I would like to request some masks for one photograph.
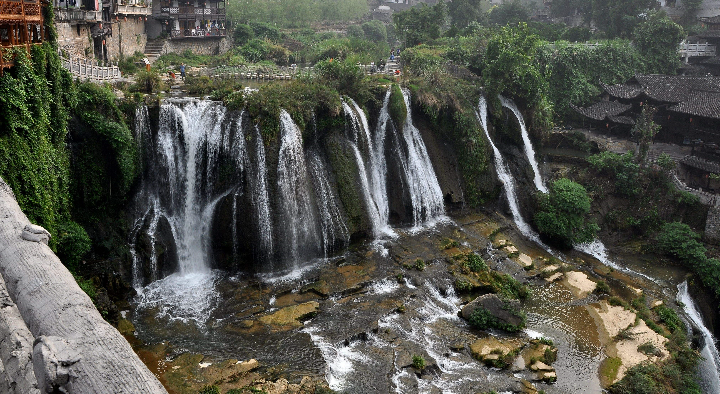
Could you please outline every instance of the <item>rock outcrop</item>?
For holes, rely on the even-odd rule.
[[[0,178],[0,273],[7,287],[7,296],[0,290],[0,334],[4,340],[0,344],[0,354],[5,372],[0,381],[14,382],[11,393],[63,392],[70,393],[124,393],[167,393],[159,381],[146,367],[118,331],[103,319],[88,296],[81,290],[70,273],[46,244],[48,235],[43,229],[31,225],[21,210],[8,186]],[[27,361],[31,357],[32,369]]]
[[[525,327],[525,317],[520,311],[519,301],[515,300],[507,300],[499,298],[496,294],[486,294],[475,299],[463,307],[461,312],[462,317],[473,322],[471,318],[476,311],[481,311],[483,316],[485,327],[477,327],[481,329],[496,328],[514,332]]]

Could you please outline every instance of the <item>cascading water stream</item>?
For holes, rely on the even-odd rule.
[[[536,159],[534,150],[526,128],[522,114],[513,101],[502,96],[499,96],[502,106],[508,108],[513,112],[519,123],[521,131],[521,135],[524,143],[524,147],[527,158],[530,163],[534,173],[534,182],[537,189],[543,193],[547,193],[547,190],[542,181],[542,179]]]
[[[324,256],[327,257],[333,250],[337,241],[342,243],[341,247],[345,247],[349,241],[349,233],[333,191],[328,179],[326,167],[317,150],[312,149],[308,151],[308,164],[311,174],[315,192],[317,197],[323,243]]]
[[[405,175],[408,185],[412,202],[414,224],[417,228],[424,223],[438,218],[444,214],[444,205],[443,196],[428,153],[419,131],[413,124],[410,101],[410,90],[403,88],[402,92],[407,114],[405,123],[402,128],[402,132],[407,151],[407,158],[402,162],[404,167]]]
[[[290,265],[290,269],[297,270],[302,262],[319,255],[323,248],[321,237],[318,231],[314,208],[312,202],[310,182],[306,164],[301,131],[286,111],[282,110],[280,115],[281,133],[281,142],[278,161],[277,180],[279,204],[285,227],[281,229],[283,244],[283,260]]]
[[[487,114],[487,103],[485,98],[481,96],[479,101],[478,108],[476,115],[493,150],[495,165],[499,180],[503,183],[506,196],[515,224],[522,235],[540,244],[539,237],[524,220],[520,211],[514,180],[500,152],[494,143],[488,131]]]
[[[344,100],[342,104],[346,117],[350,118],[349,127],[350,125],[351,139],[350,144],[355,156],[356,162],[358,166],[361,190],[372,226],[373,233],[376,238],[390,231],[387,222],[383,222],[380,212],[379,207],[374,198],[379,195],[386,199],[386,193],[371,193],[369,175],[375,173],[375,166],[377,166],[373,159],[375,157],[372,150],[367,122],[362,111],[358,108],[356,103],[350,99],[357,112],[357,114]],[[360,151],[358,145],[364,142],[370,154],[369,166],[367,167]],[[387,206],[387,200],[380,203]],[[383,215],[385,220],[387,220],[387,215]],[[362,115],[362,120],[358,118]]]
[[[704,340],[704,346],[701,350],[701,359],[698,366],[698,373],[700,378],[703,391],[708,394],[720,392],[720,356],[715,344],[715,339],[710,331],[705,325],[701,316],[697,309],[694,301],[688,292],[688,283],[685,281],[678,285],[677,301],[683,305],[683,310],[692,321],[695,326],[700,330]]]
[[[251,199],[256,217],[260,242],[259,253],[262,259],[266,261],[270,261],[273,255],[273,248],[274,250],[272,219],[270,205],[270,199],[267,182],[265,149],[262,137],[259,128],[255,125],[253,138],[255,142],[255,160],[250,177]]]
[[[369,151],[371,156],[371,167],[370,186],[372,194],[378,210],[379,218],[379,222],[388,228],[389,220],[389,203],[387,195],[387,163],[385,159],[385,140],[387,132],[387,126],[390,118],[388,109],[391,90],[388,89],[385,96],[379,116],[374,139],[370,142],[369,129],[367,127],[368,143],[371,144]],[[359,110],[358,113],[363,120],[363,126],[368,125],[363,111]],[[357,110],[359,108],[355,105]]]
[[[245,170],[247,160],[245,143],[242,134],[242,116],[230,117],[222,104],[199,100],[168,100],[161,105],[159,128],[156,137],[151,136],[149,126],[135,128],[140,132],[148,134],[142,136],[149,167],[143,179],[141,189],[136,201],[139,211],[144,212],[136,222],[140,226],[148,226],[143,235],[149,238],[150,254],[148,258],[152,283],[139,291],[138,300],[139,308],[158,307],[172,318],[202,320],[207,319],[215,296],[214,283],[218,276],[210,270],[209,235],[216,206],[225,196],[238,191],[232,186],[223,186],[224,190],[218,190],[216,183],[218,167],[223,155],[232,157],[234,170],[238,175]],[[159,281],[159,258],[156,245],[161,222],[166,223],[165,238],[171,238],[177,253],[177,272]],[[135,284],[140,287],[140,264],[136,263],[133,275],[137,280]],[[130,245],[136,246],[135,240],[141,231],[139,227]],[[139,254],[134,250],[135,260]]]

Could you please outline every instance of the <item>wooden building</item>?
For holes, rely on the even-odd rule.
[[[156,0],[153,4],[153,18],[161,23],[163,32],[172,39],[191,37],[226,37],[226,0]]]
[[[709,76],[637,75],[622,84],[612,85],[601,85],[604,91],[602,95],[603,101],[587,108],[576,108],[577,112],[592,120],[600,121],[601,108],[607,109],[606,115],[602,120],[609,121],[626,118],[616,118],[621,115],[628,118],[636,118],[641,111],[643,105],[651,105],[658,108],[654,121],[662,126],[658,139],[666,142],[697,145],[701,149],[706,149],[715,154],[720,154],[720,115],[720,77]]]
[[[0,70],[13,66],[13,60],[10,54],[11,48],[24,47],[29,51],[32,44],[42,44],[45,35],[42,12],[43,3],[39,0],[24,0],[20,1],[0,0]]]

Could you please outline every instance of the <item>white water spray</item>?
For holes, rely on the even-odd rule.
[[[537,189],[544,193],[548,192],[543,183],[535,156],[535,153],[527,130],[524,121],[522,114],[513,101],[502,96],[499,96],[502,106],[503,106],[509,109],[513,112],[519,123],[521,131],[521,135],[524,143],[524,147],[527,158],[530,163],[534,173],[534,182]]]
[[[700,330],[704,340],[704,346],[701,350],[702,359],[698,366],[698,372],[700,376],[702,388],[705,393],[716,393],[720,392],[720,355],[718,352],[713,335],[705,325],[701,316],[697,309],[694,301],[688,292],[688,283],[685,281],[678,285],[678,289],[677,300],[682,303],[684,311],[692,321],[696,327]]]

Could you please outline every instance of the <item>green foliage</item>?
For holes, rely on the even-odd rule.
[[[198,394],[221,394],[220,391],[219,387],[214,385],[208,385],[199,390]]]
[[[433,6],[429,6],[425,3],[411,8],[405,11],[394,13],[393,18],[397,35],[407,48],[436,39],[440,37],[447,17],[447,7],[444,2],[440,2]]]
[[[57,53],[49,42],[39,46],[32,46],[32,57],[23,49],[13,49],[15,67],[4,71],[0,78],[0,151],[0,175],[13,190],[18,202],[30,221],[46,228],[53,236],[57,234],[58,226],[69,219],[69,160],[65,145],[69,109],[75,99],[71,76],[61,65]],[[53,248],[55,244],[54,236],[50,241]]]
[[[137,51],[131,56],[121,56],[121,57],[118,63],[118,67],[123,74],[134,74],[139,70],[136,64],[138,62],[145,56],[142,52]]]
[[[447,62],[445,48],[431,47],[424,44],[403,50],[402,59],[405,73],[426,78],[443,71]]]
[[[701,7],[703,0],[683,0],[682,4],[684,11],[681,20],[682,24],[687,27],[693,25],[697,22],[696,18],[697,14]]]
[[[617,37],[630,38],[635,28],[656,4],[655,0],[592,0],[592,18],[598,28],[604,31],[608,37]]]
[[[76,271],[78,265],[82,259],[91,249],[92,243],[87,233],[83,227],[71,220],[60,225],[57,232],[57,254],[64,265],[73,271]]]
[[[615,184],[615,191],[620,195],[630,197],[637,195],[640,191],[639,186],[639,179],[640,171],[639,167],[633,160],[633,155],[629,152],[622,155],[606,151],[595,155],[588,157],[588,161],[595,170],[610,176],[614,178]]]
[[[412,359],[412,363],[413,367],[419,370],[423,370],[426,366],[426,362],[424,358],[422,356],[418,355],[413,355]]]
[[[473,22],[479,21],[483,16],[483,1],[479,0],[456,0],[448,3],[448,14],[454,26],[458,28],[465,28]]]
[[[542,106],[547,94],[547,83],[534,57],[541,44],[539,37],[531,33],[527,24],[521,23],[514,27],[506,26],[490,39],[487,48],[485,60],[485,67],[482,72],[482,82],[486,89],[486,97],[495,97],[499,94],[520,99],[520,105],[535,109]]]
[[[713,291],[716,296],[720,296],[720,260],[713,258],[708,258],[706,254],[707,250],[703,244],[699,242],[700,236],[696,233],[686,224],[678,222],[666,223],[656,238],[658,248],[662,253],[676,258],[683,264],[695,272],[702,284]]]
[[[281,27],[305,27],[314,22],[345,22],[360,19],[370,10],[365,0],[248,0],[239,2],[229,2],[228,7],[228,16],[231,21],[243,23],[258,22],[271,23]]]
[[[398,84],[393,84],[391,90],[391,94],[389,99],[388,110],[390,116],[396,126],[400,128],[404,126],[407,116],[407,108],[405,102],[403,93],[401,89]]]
[[[477,272],[484,271],[488,269],[486,262],[478,255],[474,253],[467,254],[467,266],[469,270],[473,272]]]
[[[251,40],[241,47],[240,52],[241,55],[250,62],[270,61],[278,65],[284,66],[289,64],[289,51],[285,48],[279,45],[274,44],[268,39],[256,39]]]
[[[363,39],[365,38],[365,34],[363,29],[361,26],[357,25],[352,25],[347,28],[347,36],[350,37],[358,38]]]
[[[553,183],[548,194],[541,197],[540,208],[534,218],[539,231],[553,242],[566,247],[570,247],[574,244],[591,241],[599,229],[595,223],[586,223],[585,216],[589,213],[591,200],[583,186],[565,178],[561,178]]]
[[[684,330],[684,325],[674,310],[664,305],[661,305],[657,307],[656,306],[655,311],[663,324],[667,327],[670,332],[673,333],[679,330]]]
[[[676,162],[668,154],[663,152],[658,158],[657,161],[657,165],[664,171],[670,171],[675,169],[676,167]]]
[[[206,55],[199,55],[194,53],[189,49],[179,53],[169,53],[161,55],[155,62],[153,66],[157,69],[165,69],[174,66],[178,66],[182,63],[186,63],[186,66],[195,67],[210,65],[214,65],[213,61],[214,57]]]
[[[639,51],[643,56],[646,63],[646,67],[657,73],[668,74],[675,74],[680,64],[680,60],[677,54],[677,48],[680,42],[686,37],[683,28],[668,18],[664,12],[657,12],[650,15],[648,19],[638,24],[635,28],[633,34],[633,40]]]
[[[222,100],[234,92],[242,90],[242,85],[240,82],[233,80],[214,79],[207,76],[193,76],[187,75],[184,86],[187,90],[189,94],[197,96],[202,96],[211,94],[214,100]]]
[[[139,71],[135,76],[135,83],[130,87],[130,91],[135,92],[156,93],[167,88],[166,84],[162,80],[160,74],[157,69],[151,69],[150,71],[144,70]]]
[[[83,279],[82,277],[72,274],[79,287],[90,297],[93,302],[95,302],[97,294],[97,288],[91,279]]]
[[[366,39],[356,38],[324,38],[318,35],[308,37],[299,37],[308,41],[303,46],[296,50],[292,55],[295,62],[304,62],[315,63],[331,59],[352,61],[354,64],[358,62],[365,64],[372,62],[378,62],[386,57],[389,50],[388,42],[382,41],[370,41],[367,37]]]
[[[358,92],[363,89],[362,84],[365,76],[361,69],[351,60],[339,60],[334,60],[322,61],[316,64],[315,68],[319,77],[330,83],[339,93],[357,97]]]
[[[422,271],[425,269],[426,265],[425,261],[419,258],[415,260],[415,268],[420,271]]]
[[[657,109],[649,105],[644,105],[641,114],[637,119],[635,124],[631,132],[638,140],[639,146],[638,159],[641,163],[645,162],[649,148],[655,135],[659,132],[661,127],[652,120],[657,110]]]
[[[279,131],[279,119],[281,107],[288,111],[303,132],[303,137],[307,138],[312,128],[308,126],[316,114],[318,118],[335,119],[341,123],[342,100],[338,92],[319,80],[294,80],[287,83],[273,83],[262,85],[258,92],[248,96],[241,95],[230,95],[225,102],[232,108],[241,108],[245,106],[251,118],[258,123],[266,142],[274,141]]]
[[[518,0],[514,0],[514,1],[501,4],[492,8],[489,12],[488,19],[490,23],[499,26],[512,25],[516,25],[519,23],[528,21],[530,16],[529,10]]]
[[[557,17],[565,17],[575,15],[578,13],[582,14],[589,13],[592,8],[592,1],[582,0],[554,0],[550,5],[550,11],[552,16]]]
[[[601,280],[597,282],[594,292],[602,294],[610,294],[610,288],[607,282]]]
[[[526,316],[524,312],[515,309],[510,303],[506,303],[504,309],[521,319],[521,323],[517,325],[514,325],[502,322],[496,317],[490,313],[487,309],[480,307],[476,308],[472,313],[469,319],[470,325],[481,330],[494,329],[504,330],[510,332],[517,332],[523,329],[526,324]]]
[[[377,42],[387,42],[388,38],[387,28],[386,28],[385,24],[377,20],[372,20],[362,24],[362,29],[364,33],[364,36],[367,40]]]
[[[624,82],[638,72],[644,72],[645,64],[638,50],[628,41],[619,40],[603,41],[596,47],[587,47],[560,41],[541,47],[536,59],[549,86],[548,91],[548,99],[555,104],[555,113],[561,117],[567,115],[571,110],[570,104],[579,105],[584,105],[594,101],[600,91],[598,83],[613,84]]]
[[[235,45],[242,46],[244,45],[255,37],[255,33],[251,26],[247,24],[237,24],[233,31],[233,37]]]
[[[131,187],[140,171],[139,157],[136,142],[122,112],[117,105],[114,93],[108,88],[91,83],[78,84],[77,105],[73,108],[79,122],[75,123],[71,134],[74,140],[71,170],[73,175],[71,185],[75,215],[85,220],[99,221],[112,210],[117,209],[125,202]]]

